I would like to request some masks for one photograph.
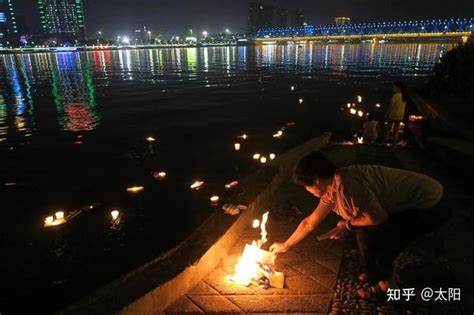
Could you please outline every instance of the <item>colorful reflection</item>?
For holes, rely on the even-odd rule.
[[[83,58],[80,54],[68,53],[60,53],[62,54],[49,55],[49,62],[52,67],[51,78],[52,93],[57,113],[57,120],[59,125],[62,130],[78,132],[81,131],[90,131],[96,129],[100,123],[100,116],[97,109],[91,66],[88,58]]]

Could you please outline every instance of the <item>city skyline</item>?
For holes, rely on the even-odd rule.
[[[213,0],[196,1],[178,0],[180,4],[172,3],[158,3],[147,0],[135,0],[132,6],[129,1],[121,0],[104,0],[99,3],[85,0],[84,5],[86,29],[87,35],[91,38],[97,35],[98,30],[102,32],[103,36],[111,38],[119,34],[130,34],[135,29],[145,26],[156,34],[179,34],[192,27],[197,31],[207,30],[211,33],[223,32],[226,28],[236,33],[245,32],[247,27],[248,9],[251,2],[275,3],[293,10],[301,9],[308,24],[334,24],[334,17],[342,15],[351,17],[354,23],[386,20],[439,18],[446,17],[468,17],[474,15],[474,2],[463,0],[448,1],[444,0],[420,0],[416,8],[412,6],[412,1],[400,1],[396,2],[392,0],[382,1],[370,0],[333,2],[324,0],[317,3],[300,0],[288,1],[236,1],[223,6],[221,1]],[[29,24],[22,27],[34,31],[40,29],[40,19],[38,11],[38,6],[35,0],[16,0],[14,4],[17,16],[21,16]]]

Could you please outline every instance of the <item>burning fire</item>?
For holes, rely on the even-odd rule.
[[[273,286],[279,288],[283,288],[284,284],[284,274],[274,270],[275,260],[275,255],[265,250],[261,249],[262,245],[267,242],[267,237],[266,224],[268,220],[269,212],[266,212],[262,217],[261,222],[257,219],[253,221],[252,228],[256,228],[260,227],[261,231],[261,239],[246,245],[243,253],[235,267],[235,273],[228,278],[241,285],[248,286],[252,283],[266,287]]]

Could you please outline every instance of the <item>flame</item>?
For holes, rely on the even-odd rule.
[[[260,221],[257,219],[256,218],[253,222],[252,226],[254,227],[252,228],[258,228],[260,225]]]
[[[351,114],[354,115],[357,113],[357,110],[353,108],[351,108],[350,111]]]
[[[190,187],[190,188],[194,190],[198,190],[203,187],[204,183],[204,181],[197,180],[197,181],[193,183]]]
[[[362,137],[357,137],[357,143],[359,144],[363,144],[364,142],[364,138]]]
[[[260,225],[261,233],[261,239],[257,241],[252,241],[252,244],[246,244],[242,255],[235,266],[235,273],[228,278],[233,281],[245,286],[249,286],[252,281],[257,281],[265,272],[262,268],[262,266],[269,266],[273,267],[275,263],[275,255],[262,249],[261,246],[267,242],[267,237],[266,224],[268,220],[269,212],[267,212],[262,216],[262,220],[255,219],[252,226],[256,228]]]

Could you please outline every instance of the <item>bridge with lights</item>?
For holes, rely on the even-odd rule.
[[[308,25],[299,27],[271,28],[264,28],[257,31],[255,40],[264,44],[277,41],[290,41],[337,40],[366,40],[377,41],[389,39],[410,39],[433,38],[462,38],[464,42],[474,33],[474,18],[465,18],[463,19],[453,19],[385,22],[338,25],[326,25],[312,26]]]

